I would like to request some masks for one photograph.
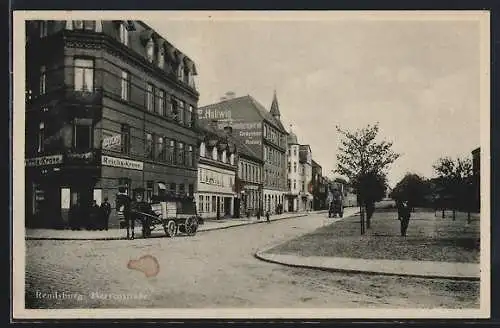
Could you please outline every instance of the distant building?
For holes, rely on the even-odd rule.
[[[255,217],[260,209],[262,215],[263,197],[263,188],[262,173],[264,162],[253,151],[250,147],[243,143],[238,143],[238,147],[239,151],[238,156],[238,169],[237,176],[240,205],[238,209],[240,217],[248,215]]]
[[[319,210],[326,209],[327,188],[325,187],[327,186],[325,178],[322,175],[322,168],[316,161],[312,160],[312,173],[313,195],[313,210]]]
[[[300,146],[296,134],[291,130],[288,135],[287,141],[288,145],[287,156],[287,186],[288,190],[286,196],[285,203],[287,210],[291,212],[298,211],[299,207],[299,194],[302,187],[302,179],[300,174],[301,170],[301,166],[299,160]]]
[[[201,125],[200,130],[202,134],[202,141],[200,145],[199,163],[198,170],[198,182],[196,195],[197,205],[197,210],[200,216],[204,218],[214,218],[233,217],[235,213],[234,208],[235,208],[236,194],[235,185],[237,166],[237,147],[232,139],[230,126],[226,127],[225,133],[208,125]]]
[[[124,186],[130,195],[136,187],[146,188],[146,199],[150,199],[154,193],[165,189],[179,196],[193,197],[197,180],[197,148],[199,141],[196,129],[196,109],[199,96],[193,78],[197,74],[194,62],[142,21],[26,21],[26,141],[25,145],[26,163],[26,221],[28,225],[42,227],[66,226],[68,222],[68,211],[77,207],[79,220],[87,220],[87,210],[93,199],[99,204],[105,196],[113,205],[118,186]],[[113,211],[109,225],[118,225]]]
[[[198,116],[200,120],[218,120],[218,129],[223,129],[227,122],[231,122],[234,137],[249,148],[263,161],[262,177],[263,189],[263,196],[261,208],[265,211],[269,210],[271,214],[275,213],[279,204],[283,205],[285,200],[286,186],[286,165],[287,133],[280,120],[280,112],[275,92],[269,111],[252,97],[248,95],[229,99],[213,104],[198,108]]]
[[[313,206],[313,195],[312,166],[312,153],[311,149],[309,145],[299,145],[299,158],[300,168],[301,188],[299,194],[299,210],[305,211],[308,210],[312,210]]]

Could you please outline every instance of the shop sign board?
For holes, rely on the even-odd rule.
[[[102,155],[101,162],[102,165],[107,166],[117,167],[143,171],[143,162],[126,159]]]
[[[29,158],[25,160],[25,165],[28,167],[36,167],[41,166],[56,165],[61,164],[63,161],[63,157],[62,153],[57,155],[45,156],[41,157]]]
[[[120,134],[116,134],[114,135],[108,136],[102,139],[102,149],[107,150],[117,149],[121,147],[121,140],[122,138]]]

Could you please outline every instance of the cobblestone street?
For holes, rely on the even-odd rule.
[[[103,241],[66,241],[26,240],[26,308],[151,307],[161,308],[264,307],[392,307],[418,307],[422,308],[449,307],[457,308],[478,306],[475,295],[479,283],[378,276],[355,274],[323,272],[313,270],[289,268],[260,261],[253,256],[257,250],[307,233],[334,220],[326,218],[327,214],[313,214],[306,217],[282,220],[266,224],[251,225],[204,233],[191,237]],[[148,254],[157,258],[161,269],[156,277],[148,278],[141,272],[127,268],[128,261]]]

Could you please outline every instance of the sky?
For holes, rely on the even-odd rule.
[[[238,96],[251,95],[267,108],[271,105],[274,90],[276,90],[283,124],[297,134],[300,143],[311,145],[313,157],[322,167],[324,175],[332,176],[331,170],[336,169],[336,155],[340,137],[334,128],[337,124],[343,129],[354,130],[379,121],[379,140],[393,141],[393,150],[402,155],[390,168],[388,176],[389,185],[394,186],[408,171],[428,177],[434,176],[432,165],[441,157],[471,157],[470,152],[480,145],[480,118],[479,111],[480,83],[480,33],[478,21],[442,20],[368,20],[352,19],[330,20],[258,20],[251,18],[244,20],[207,19],[197,20],[163,20],[144,20],[156,31],[193,60],[197,66],[198,74],[196,81],[200,94],[199,107],[216,102],[228,91],[232,91]]]

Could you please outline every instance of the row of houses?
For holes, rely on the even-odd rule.
[[[25,181],[25,203],[26,223],[31,226],[51,227],[68,221],[68,210],[74,206],[89,206],[94,200],[99,204],[106,198],[113,204],[119,186],[124,186],[129,194],[137,187],[144,187],[146,200],[161,192],[168,192],[177,196],[193,198],[201,217],[237,217],[268,212],[273,213],[324,208],[325,182],[320,165],[313,161],[310,145],[300,145],[294,133],[283,128],[276,92],[269,110],[250,95],[239,97],[231,95],[215,104],[198,107],[199,94],[195,82],[197,71],[195,62],[142,21],[26,21]],[[112,215],[110,225],[117,224]]]

